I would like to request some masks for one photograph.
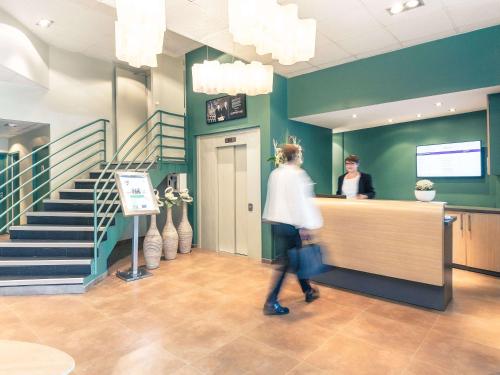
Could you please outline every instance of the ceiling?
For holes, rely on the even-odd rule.
[[[413,99],[399,101],[350,109],[305,116],[294,118],[295,120],[333,129],[334,133],[367,128],[438,117],[487,109],[487,94],[500,92],[500,86],[491,87]],[[456,112],[450,112],[450,108],[454,108]],[[439,102],[442,106],[435,106]],[[416,116],[420,113],[420,117]]]
[[[11,138],[21,134],[23,134],[31,131],[45,126],[50,126],[47,124],[37,123],[31,122],[10,120],[6,119],[0,119],[0,138]],[[12,124],[16,125],[14,128],[7,125]]]
[[[308,62],[303,62],[284,67],[271,59],[270,55],[258,56],[253,47],[234,44],[228,30],[227,11],[227,0],[166,0],[167,33],[164,51],[171,56],[180,56],[204,44],[249,61],[256,60],[274,65],[276,73],[290,77],[434,40],[494,25],[500,24],[500,0],[424,0],[425,6],[393,16],[386,11],[396,0],[279,0],[281,4],[298,3],[300,17],[311,17],[319,21],[316,44],[316,56]],[[16,18],[46,42],[61,48],[106,60],[114,60],[114,29],[115,11],[112,0],[0,0],[0,6]],[[49,29],[38,28],[35,24],[40,18],[47,18],[56,21]]]

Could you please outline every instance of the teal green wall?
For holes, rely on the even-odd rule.
[[[288,117],[292,118],[300,116],[427,96],[491,86],[500,85],[500,25],[419,45],[307,74],[288,79]]]
[[[305,159],[304,167],[316,183],[316,191],[320,193],[329,193],[331,189],[331,168],[332,164],[331,147],[331,130],[288,120],[287,115],[287,80],[279,75],[274,75],[274,82],[272,95],[247,96],[247,118],[230,121],[224,123],[207,125],[206,120],[206,100],[224,95],[213,96],[192,92],[192,64],[201,63],[207,58],[207,47],[202,47],[186,55],[186,99],[188,130],[187,134],[188,166],[188,186],[197,200],[197,187],[196,136],[256,127],[260,127],[261,155],[261,191],[262,209],[265,202],[267,191],[267,181],[274,165],[266,160],[274,154],[273,138],[280,142],[284,141],[287,135],[295,135],[299,138],[304,149]],[[269,224],[262,224],[262,257],[266,259],[273,259],[274,254],[272,237]],[[219,51],[209,48],[208,55],[210,60],[216,59],[222,62],[230,62],[232,57]],[[194,243],[198,240],[197,226],[196,203],[190,208],[190,219],[193,224],[194,234]]]
[[[486,127],[486,111],[479,111],[470,113],[418,121],[395,125],[383,126],[355,131],[335,134],[333,140],[335,179],[342,172],[343,155],[353,153],[359,155],[361,159],[360,170],[372,174],[378,199],[391,199],[414,200],[414,185],[417,179],[416,174],[416,146],[420,145],[475,140],[481,140],[484,149],[486,145],[487,132]],[[481,178],[434,178],[437,194],[436,199],[454,205],[469,205],[491,207],[499,207],[500,185],[500,177],[485,175]],[[334,189],[338,186],[335,180]]]
[[[489,123],[490,145],[491,149],[490,154],[491,159],[490,161],[491,169],[491,173],[495,175],[500,175],[500,94],[496,94],[488,95],[488,107]]]
[[[244,129],[255,127],[260,127],[261,147],[261,194],[262,206],[265,202],[268,177],[271,171],[271,165],[266,160],[271,152],[270,123],[270,95],[263,95],[247,97],[247,117],[218,124],[206,124],[206,100],[224,95],[209,95],[192,92],[192,64],[201,63],[207,58],[207,47],[202,47],[186,55],[186,105],[188,124],[187,140],[188,162],[188,186],[197,200],[197,167],[196,140],[197,136]],[[272,259],[272,240],[269,225],[262,224],[262,258]],[[208,60],[218,60],[222,62],[230,62],[233,57],[208,47]],[[198,242],[197,205],[193,204],[190,209],[190,219],[193,224],[194,236],[194,242]]]
[[[332,133],[330,129],[319,127],[288,119],[287,114],[287,80],[283,77],[276,75],[274,81],[273,92],[271,96],[271,137],[279,142],[284,142],[289,134],[298,138],[303,149],[304,161],[303,167],[307,172],[315,183],[315,192],[322,194],[329,194],[331,190],[332,166],[332,150],[331,146],[332,138]]]

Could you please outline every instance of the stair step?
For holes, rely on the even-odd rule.
[[[55,264],[42,264],[44,263],[37,264],[32,259],[31,264],[23,265],[19,263],[14,265],[5,264],[0,266],[0,276],[55,276],[57,277],[65,275],[89,275],[91,272],[91,263],[89,262],[85,264],[71,264],[73,263],[65,264],[61,263]]]
[[[59,191],[60,199],[67,200],[93,200],[94,196],[94,189],[65,189]],[[106,197],[113,199],[119,192],[115,189],[114,190],[108,189],[109,190],[97,191],[97,194],[100,194],[100,198],[106,198]],[[108,196],[109,193],[109,197]]]
[[[90,258],[78,258],[56,257],[50,257],[46,258],[38,257],[0,257],[0,267],[31,266],[45,266],[68,265],[90,265],[93,260]]]
[[[94,201],[86,199],[48,199],[43,201],[44,203],[44,209],[47,211],[65,211],[88,212],[93,212],[94,208]],[[99,201],[97,202],[105,211],[110,205],[111,201],[110,200],[106,201]],[[120,201],[118,200],[112,205],[111,212],[112,212],[120,205]],[[119,211],[122,209],[120,207]]]
[[[39,211],[37,212],[30,212],[26,214],[27,218],[27,224],[35,224],[58,225],[85,225],[90,226],[94,225],[94,216],[93,212],[56,211]],[[103,223],[107,224],[112,215],[109,213]],[[98,216],[100,221],[106,214],[102,213],[101,212]],[[114,224],[114,218],[113,220],[111,224]]]
[[[92,226],[53,225],[23,225],[21,226],[12,226],[9,230],[11,240],[38,240],[42,239],[47,240],[94,240],[94,227]],[[104,236],[104,241],[106,238],[106,233]]]
[[[89,174],[90,178],[93,179],[98,179],[100,176],[101,178],[102,171],[91,171]],[[128,171],[131,172],[147,172],[147,170],[145,169],[138,169],[137,171],[132,167],[128,168],[130,169],[124,170],[126,169],[120,169],[116,171],[119,172]],[[114,175],[115,171],[112,169],[110,172],[109,170],[104,173],[103,178],[107,178],[111,175]]]
[[[78,179],[73,181],[76,189],[93,189],[97,180],[98,179]],[[102,180],[99,182],[98,187],[101,188],[104,186],[107,188],[110,188],[114,186],[115,180],[113,179],[108,180],[110,181]]]
[[[11,240],[9,241],[0,242],[0,256],[13,258],[16,257],[60,257],[83,258],[93,257],[94,253],[94,246],[93,242],[77,241],[45,241],[41,240],[33,241]]]
[[[77,274],[75,275],[65,275],[64,277],[42,276],[0,276],[0,287],[17,286],[34,286],[57,285],[66,285],[83,284],[86,275],[81,275]]]

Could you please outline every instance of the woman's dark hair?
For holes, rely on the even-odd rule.
[[[281,147],[284,156],[288,163],[289,162],[293,160],[296,159],[299,153],[299,148],[297,145],[293,144],[286,144],[282,146]]]
[[[360,160],[360,159],[357,155],[351,154],[345,158],[345,162],[349,162],[359,164]]]

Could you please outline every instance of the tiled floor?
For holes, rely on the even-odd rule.
[[[267,290],[273,268],[242,257],[218,255],[212,252],[198,250],[188,255],[180,255],[175,261],[163,262],[160,269],[154,271],[154,277],[127,284],[112,275],[84,295],[62,296],[0,297],[0,339],[14,339],[38,342],[59,348],[73,356],[77,363],[75,374],[104,375],[145,374],[149,375],[212,374],[445,374],[500,374],[500,279],[455,269],[455,299],[445,313],[430,311],[331,288],[321,287],[321,299],[306,305],[295,281],[289,277],[281,301],[292,309],[287,317],[264,317],[261,312],[262,302]]]

